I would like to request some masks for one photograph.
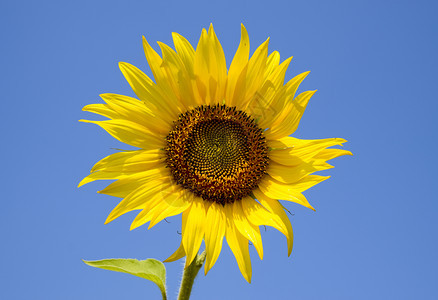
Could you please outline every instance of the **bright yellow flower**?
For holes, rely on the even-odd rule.
[[[291,225],[280,200],[295,202],[313,209],[301,192],[328,178],[311,173],[332,168],[326,161],[339,156],[352,153],[345,150],[326,148],[347,142],[342,139],[302,140],[289,136],[294,133],[309,100],[316,91],[306,91],[294,97],[299,85],[309,72],[301,73],[284,84],[285,73],[292,58],[288,58],[280,64],[280,54],[275,51],[268,56],[268,38],[249,59],[249,39],[246,29],[242,24],[240,44],[228,70],[223,50],[212,27],[203,29],[196,51],[182,35],[172,33],[176,51],[160,42],[162,55],[157,54],[143,37],[143,45],[155,82],[137,68],[127,63],[120,63],[120,69],[140,100],[122,95],[110,94],[101,95],[106,104],[85,105],[84,110],[108,117],[105,121],[82,121],[99,125],[119,141],[139,148],[138,150],[118,152],[100,160],[78,186],[97,180],[116,180],[99,193],[124,198],[107,217],[106,224],[129,211],[141,210],[131,225],[131,230],[149,222],[149,229],[165,218],[182,213],[182,246],[166,261],[173,261],[187,256],[186,265],[191,264],[204,239],[207,255],[204,273],[209,271],[218,259],[224,236],[235,256],[240,270],[247,281],[251,282],[251,265],[247,241],[251,241],[262,260],[263,250],[259,226],[264,225],[275,227],[286,236],[289,256],[292,250],[293,236]]]

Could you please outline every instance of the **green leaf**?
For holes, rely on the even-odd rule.
[[[102,259],[104,260],[88,261],[83,260],[87,265],[98,268],[114,271],[126,273],[149,280],[155,283],[159,287],[163,297],[163,300],[167,300],[166,291],[166,270],[164,265],[162,262],[155,259],[148,259],[140,261],[136,259]]]

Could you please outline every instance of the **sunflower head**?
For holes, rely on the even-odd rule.
[[[140,210],[130,229],[149,223],[150,228],[165,218],[182,214],[182,238],[180,248],[166,260],[171,261],[187,256],[186,265],[190,265],[204,240],[207,256],[205,266],[205,274],[214,265],[220,254],[224,237],[235,256],[240,270],[247,281],[252,280],[248,244],[252,243],[262,259],[263,250],[259,226],[273,226],[287,237],[289,256],[292,250],[293,236],[291,225],[280,200],[295,202],[313,209],[302,192],[327,178],[312,173],[331,168],[326,161],[351,152],[328,147],[339,145],[347,141],[338,138],[303,140],[290,136],[295,132],[309,100],[315,91],[305,91],[296,96],[297,88],[309,72],[297,75],[285,84],[284,79],[291,57],[280,63],[279,53],[275,51],[268,55],[268,40],[258,47],[250,57],[248,33],[242,24],[240,44],[228,70],[222,48],[212,26],[207,30],[203,29],[196,49],[181,35],[173,33],[175,50],[160,42],[161,56],[143,39],[144,50],[155,81],[129,63],[120,63],[120,69],[139,99],[113,94],[100,95],[106,103],[87,105],[84,110],[105,116],[109,120],[99,121],[80,120],[99,125],[118,140],[138,149],[118,152],[105,157],[93,167],[90,174],[81,181],[80,185],[96,180],[116,180],[99,193],[123,198],[108,216],[107,223],[130,211]]]
[[[244,197],[248,196],[265,174],[269,162],[267,145],[262,131],[252,119],[246,113],[235,108],[217,104],[213,106],[207,105],[199,106],[180,115],[166,139],[166,164],[169,168],[176,183],[189,190],[206,201],[215,202],[223,205],[239,201]]]

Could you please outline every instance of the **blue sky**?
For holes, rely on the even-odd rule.
[[[295,240],[292,256],[288,258],[285,237],[271,228],[263,233],[265,257],[261,262],[252,246],[253,282],[249,285],[240,274],[231,251],[225,245],[217,263],[208,275],[198,276],[191,299],[437,299],[436,283],[438,266],[436,171],[437,104],[438,34],[437,4],[433,1],[174,1],[1,1],[0,8],[2,115],[2,206],[0,222],[2,245],[0,252],[2,257],[0,299],[160,299],[159,289],[150,282],[124,274],[94,269],[83,264],[80,260],[118,257],[166,259],[179,244],[180,217],[174,217],[148,231],[143,227],[129,232],[129,225],[136,214],[128,214],[107,225],[102,224],[119,199],[95,193],[107,184],[99,181],[77,190],[77,184],[97,160],[113,152],[112,148],[127,148],[96,126],[76,122],[91,115],[81,111],[83,105],[100,102],[98,94],[108,92],[134,96],[116,64],[120,61],[132,63],[151,75],[142,51],[141,36],[145,35],[150,42],[161,41],[171,45],[171,31],[177,31],[196,45],[201,29],[213,22],[229,63],[239,43],[241,21],[246,25],[253,48],[270,36],[270,51],[278,50],[283,58],[294,56],[287,78],[311,69],[300,90],[319,89],[311,101],[296,134],[299,138],[343,137],[350,141],[344,146],[355,155],[334,160],[335,169],[324,171],[333,177],[305,193],[317,212],[292,204],[285,204],[290,211]],[[183,262],[167,264],[169,297],[175,299]]]

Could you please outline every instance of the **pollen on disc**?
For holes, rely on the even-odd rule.
[[[190,191],[208,201],[213,201],[221,204],[230,203],[241,199],[251,193],[265,173],[269,162],[268,155],[268,149],[262,131],[251,117],[242,111],[238,111],[235,107],[203,105],[181,114],[166,138],[167,142],[166,151],[166,165],[170,170],[176,182]]]

